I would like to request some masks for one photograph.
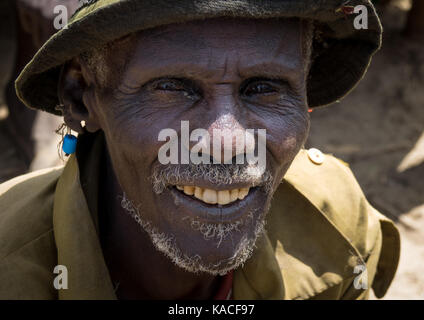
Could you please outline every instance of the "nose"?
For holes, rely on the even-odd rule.
[[[255,145],[254,136],[242,126],[233,113],[224,113],[217,118],[207,129],[210,139],[210,148],[207,148],[211,154],[209,156],[213,159],[213,163],[231,163],[233,158],[236,158],[236,163],[241,164],[243,163],[245,154],[254,151]]]
[[[202,149],[202,157],[208,157],[214,164],[227,163],[231,163],[234,157],[237,164],[243,164],[245,154],[254,152],[255,148],[255,142],[253,130],[248,130],[240,123],[239,119],[242,119],[244,113],[237,100],[238,93],[231,84],[225,84],[223,83],[216,86],[208,98],[208,109],[201,120],[204,124],[203,128],[207,130],[207,138],[202,137],[199,142]]]

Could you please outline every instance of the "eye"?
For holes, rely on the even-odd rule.
[[[201,91],[198,86],[196,86],[195,82],[189,79],[167,78],[163,78],[157,80],[152,83],[153,90],[165,93],[173,94],[179,93],[187,98],[193,100],[197,100],[201,95]]]
[[[166,80],[159,80],[155,82],[153,86],[155,90],[170,91],[186,91],[186,87],[184,83],[182,81],[175,79],[168,79]]]
[[[278,86],[277,86],[270,81],[262,80],[252,80],[254,81],[249,81],[246,85],[242,87],[241,92],[242,95],[249,97],[256,95],[263,94],[274,93],[279,91],[279,90]]]

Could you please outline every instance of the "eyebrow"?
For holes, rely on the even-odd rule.
[[[172,78],[188,78],[194,80],[201,78],[206,79],[210,79],[217,76],[216,70],[211,70],[206,67],[190,64],[182,64],[175,66],[166,66],[166,65],[159,67],[152,66],[151,68],[147,68],[143,70],[144,78],[143,84],[155,79],[167,77]],[[281,79],[291,83],[296,81],[299,77],[299,71],[303,73],[303,68],[298,68],[295,66],[291,66],[277,62],[268,62],[264,63],[260,63],[241,68],[238,67],[237,73],[240,78],[243,79],[259,77],[273,79]],[[128,83],[123,83],[124,86],[131,87]],[[137,83],[140,79],[132,79]]]
[[[276,62],[268,62],[264,63],[260,63],[245,67],[239,70],[239,75],[243,78],[249,78],[254,77],[260,75],[260,76],[272,79],[281,79],[294,80],[298,78],[299,72],[303,73],[303,68],[296,66],[291,66],[287,64],[283,64]]]

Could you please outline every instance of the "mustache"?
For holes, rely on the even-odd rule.
[[[151,178],[154,192],[158,194],[162,193],[166,187],[178,185],[194,184],[196,180],[203,180],[215,185],[229,185],[237,183],[244,183],[249,184],[253,187],[258,186],[263,186],[266,193],[271,192],[273,183],[273,176],[269,170],[265,170],[256,165],[245,164],[241,165],[237,164],[189,164],[185,165],[170,164],[166,165],[157,165],[154,169]]]

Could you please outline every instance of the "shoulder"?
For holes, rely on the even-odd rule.
[[[307,201],[311,203],[318,209],[337,227],[339,231],[363,253],[367,252],[366,243],[366,239],[371,231],[375,232],[379,228],[378,221],[371,213],[370,206],[352,172],[347,164],[331,155],[323,153],[316,149],[310,149],[300,151],[286,175],[284,180],[298,192],[302,194]],[[374,238],[378,237],[375,233]]]
[[[52,217],[54,197],[57,182],[63,168],[52,168],[17,177],[0,185],[0,299],[56,299],[57,295],[52,284],[54,274],[53,269],[57,262],[57,253],[54,237]]]
[[[0,185],[0,257],[5,257],[46,233],[52,230],[52,212],[54,195],[57,181],[62,172],[63,167],[56,167],[35,172],[20,176],[6,182]]]
[[[348,165],[342,161],[331,155],[322,153],[318,150],[300,150],[277,192],[282,197],[289,195],[297,201],[293,208],[301,208],[312,207],[327,219],[327,226],[323,225],[314,229],[315,236],[320,236],[334,228],[343,236],[360,255],[364,260],[374,264],[375,281],[373,287],[377,297],[383,296],[391,282],[397,269],[400,252],[400,234],[392,221],[377,211],[368,201]],[[318,156],[318,162],[314,157]],[[310,207],[304,205],[306,202]]]
[[[332,198],[338,199],[336,201],[331,201],[331,205],[335,205],[339,206],[344,205],[346,201],[350,203],[364,197],[363,193],[348,164],[337,158],[329,154],[325,154],[316,148],[312,148],[308,150],[303,149],[299,152],[288,171],[284,180],[291,184],[297,189],[308,194],[308,198],[313,197],[313,201],[321,203]]]

